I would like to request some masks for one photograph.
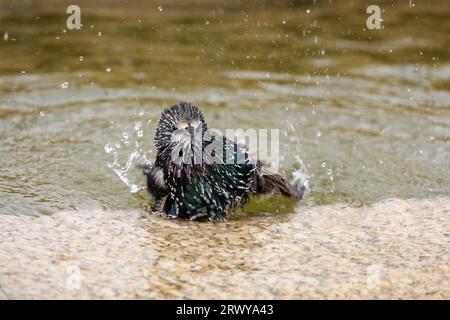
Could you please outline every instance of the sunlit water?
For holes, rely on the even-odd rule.
[[[448,245],[450,178],[450,94],[449,7],[445,0],[430,4],[381,1],[384,29],[367,31],[365,5],[346,1],[293,1],[294,5],[253,3],[197,1],[194,9],[184,2],[163,5],[140,0],[127,5],[119,1],[76,1],[82,7],[82,30],[65,30],[66,8],[57,1],[10,2],[0,1],[0,218],[0,298],[34,297],[120,297],[187,298],[416,297],[448,298]],[[145,189],[145,181],[137,165],[155,158],[153,143],[155,126],[164,107],[186,100],[200,106],[211,129],[280,129],[281,172],[292,179],[301,179],[309,185],[310,192],[300,204],[278,197],[256,198],[230,221],[222,224],[197,224],[142,215],[152,202]],[[87,279],[82,290],[67,291],[67,265],[79,267]],[[382,290],[370,291],[366,283],[368,270],[375,268],[383,271]]]

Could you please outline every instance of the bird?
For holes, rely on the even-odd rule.
[[[202,112],[199,108],[191,103],[181,102],[164,109],[156,128],[155,139],[155,145],[157,152],[155,162],[142,165],[143,172],[146,177],[148,192],[156,199],[152,211],[162,213],[171,218],[181,218],[193,220],[225,221],[228,213],[247,204],[251,194],[263,194],[274,193],[301,200],[305,187],[301,185],[297,186],[293,185],[284,177],[267,169],[261,161],[253,161],[249,155],[247,147],[219,134],[211,134]]]

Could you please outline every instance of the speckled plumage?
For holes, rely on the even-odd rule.
[[[227,213],[237,207],[248,203],[248,193],[262,193],[277,192],[290,197],[301,199],[303,191],[302,187],[298,188],[290,185],[286,179],[279,175],[269,172],[260,162],[252,163],[244,147],[220,136],[197,140],[193,139],[194,134],[198,134],[202,137],[208,128],[202,112],[194,105],[182,102],[164,110],[157,126],[155,138],[155,145],[157,149],[156,160],[153,165],[144,167],[144,173],[147,177],[147,183],[148,189],[155,199],[154,211],[162,212],[173,218],[179,217],[194,220],[198,219],[223,220]],[[203,151],[214,139],[223,139],[223,158],[213,163],[206,161],[175,164],[170,156],[175,152],[183,156],[182,146],[186,147],[186,142],[193,149],[192,158],[202,152],[203,158],[208,153]],[[225,161],[227,149],[233,150],[233,161]],[[172,135],[177,129],[181,138],[175,140]],[[194,146],[197,146],[196,152]]]

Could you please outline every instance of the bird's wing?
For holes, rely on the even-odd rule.
[[[303,185],[293,185],[284,177],[279,174],[272,172],[265,167],[261,161],[253,159],[253,157],[248,153],[248,149],[244,144],[234,143],[234,157],[246,160],[244,164],[239,166],[241,171],[248,173],[254,173],[256,177],[252,179],[252,191],[258,193],[278,193],[291,198],[302,199],[305,188]],[[228,144],[233,143],[228,140]],[[256,163],[256,165],[251,165],[251,163]]]

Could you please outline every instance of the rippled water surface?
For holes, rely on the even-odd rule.
[[[252,3],[252,7],[232,0],[224,4],[202,1],[196,3],[195,10],[182,2],[159,7],[156,3],[138,1],[132,6],[113,0],[108,7],[99,1],[81,1],[83,29],[65,30],[65,5],[53,1],[1,1],[0,82],[0,213],[46,215],[57,211],[99,208],[121,210],[139,208],[148,201],[143,188],[144,180],[133,166],[140,161],[154,156],[153,141],[154,127],[163,108],[179,101],[191,101],[202,108],[210,126],[223,130],[227,128],[280,128],[281,170],[288,176],[294,172],[308,178],[312,191],[300,206],[342,202],[354,205],[366,204],[387,198],[426,198],[450,195],[450,9],[445,0],[409,7],[408,1],[383,3],[384,30],[367,30],[364,3],[310,1],[277,5],[277,11],[263,2]],[[248,210],[252,212],[271,211],[269,204],[255,203]]]

